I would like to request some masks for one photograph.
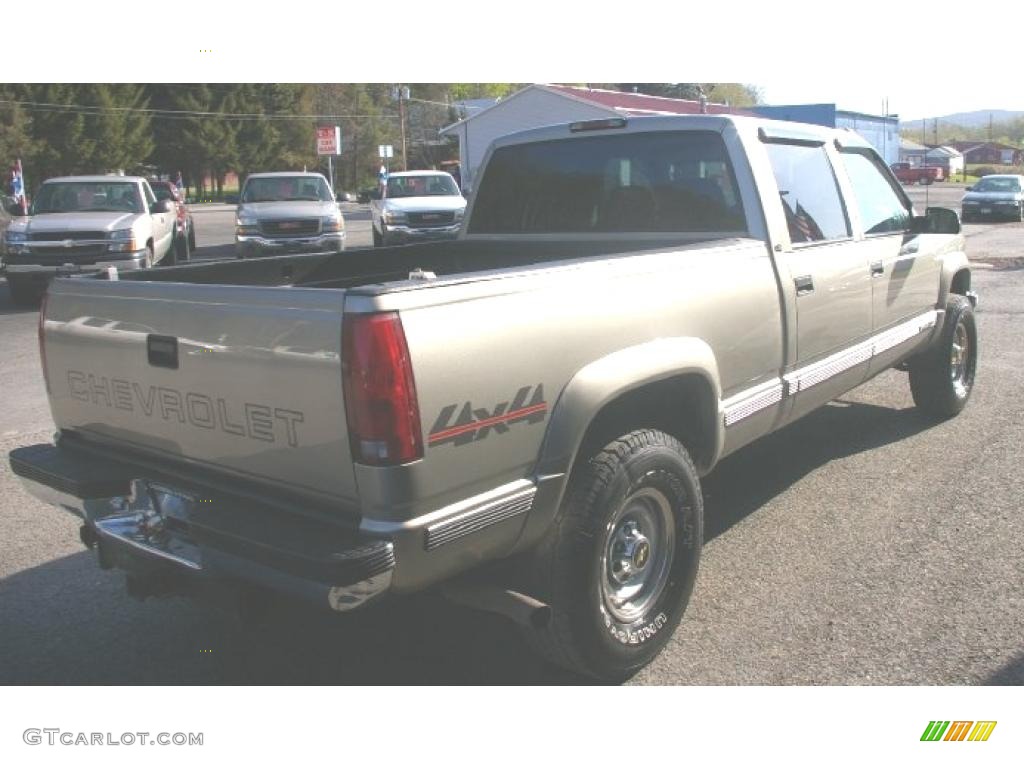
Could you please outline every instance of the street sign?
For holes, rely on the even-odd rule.
[[[340,126],[318,126],[316,130],[317,132],[317,155],[340,155],[342,150]]]
[[[393,158],[393,145],[379,145],[378,150],[380,158]]]

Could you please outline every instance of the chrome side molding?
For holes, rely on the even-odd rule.
[[[783,381],[777,378],[772,381],[751,390],[747,390],[723,402],[724,424],[728,427],[764,409],[781,402],[783,395]]]
[[[722,417],[727,428],[763,410],[777,404],[785,397],[810,388],[844,372],[935,327],[938,321],[939,313],[935,310],[931,310],[815,363],[794,370],[786,374],[780,379],[775,379],[734,395],[721,403]]]
[[[427,526],[424,545],[425,549],[429,551],[498,523],[530,511],[537,489],[532,482],[528,488],[524,488],[504,497],[473,507],[440,522]]]

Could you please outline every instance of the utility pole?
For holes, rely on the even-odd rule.
[[[393,88],[392,93],[392,99],[398,101],[399,109],[400,125],[402,149],[402,170],[408,170],[406,128],[406,108],[405,103],[410,97],[410,90],[408,86],[398,85]]]

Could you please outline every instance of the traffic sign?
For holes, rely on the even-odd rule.
[[[340,126],[320,126],[316,128],[317,134],[317,155],[340,155],[342,150]]]

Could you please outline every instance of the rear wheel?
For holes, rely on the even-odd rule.
[[[194,252],[196,248],[196,243],[195,238],[194,227],[190,224],[188,227],[188,243],[190,252]]]
[[[702,542],[702,501],[698,474],[685,448],[674,438],[659,431],[644,429],[626,434],[604,446],[578,467],[550,537],[536,554],[533,572],[538,592],[552,608],[552,618],[545,628],[525,630],[530,643],[550,661],[586,675],[608,680],[626,679],[652,660],[666,645],[685,611],[696,577]]]
[[[959,413],[966,405],[974,385],[978,351],[976,324],[972,305],[966,297],[959,295],[951,295],[947,303],[945,319],[939,342],[932,348],[911,360],[909,364],[910,384],[915,406],[931,415],[940,418],[949,418]]]
[[[183,234],[176,239],[173,250],[174,255],[169,263],[174,264],[188,263],[191,258],[191,245],[189,235]]]

